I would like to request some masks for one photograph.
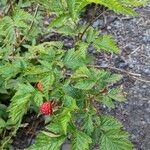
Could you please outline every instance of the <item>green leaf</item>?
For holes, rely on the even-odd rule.
[[[94,46],[99,50],[97,51],[102,50],[104,50],[110,52],[119,53],[119,49],[117,45],[116,46],[116,42],[112,39],[112,37],[108,35],[105,35],[95,40],[94,41]]]
[[[64,108],[62,112],[58,117],[57,119],[61,126],[64,131],[64,134],[67,134],[67,128],[71,119],[72,115],[71,113],[76,109],[79,109],[76,104],[75,98],[74,100],[71,96],[65,95],[64,98],[64,102],[63,102],[65,107]]]
[[[120,1],[122,0],[107,0],[109,1],[103,0],[87,0],[88,2],[92,2],[103,5],[104,6],[110,9],[111,10],[116,11],[114,12],[124,14],[131,15],[137,15],[137,13],[131,8],[126,5],[125,5]]]
[[[75,16],[75,6],[76,0],[66,0],[67,2],[69,13],[70,15],[74,20]]]
[[[7,106],[3,104],[0,104],[0,117],[1,117],[5,119],[7,118],[7,114],[6,109],[7,111]]]
[[[60,150],[61,146],[64,142],[66,138],[65,136],[54,137],[50,137],[50,136],[43,133],[39,133],[36,139],[36,140],[35,144],[28,148],[27,150]]]
[[[77,18],[78,16],[86,5],[90,4],[89,3],[87,0],[81,0],[83,1],[79,0],[76,0],[76,4],[74,10],[75,8]]]
[[[65,135],[67,134],[67,128],[69,124],[71,118],[71,114],[70,110],[66,109],[65,108],[59,117],[60,119],[59,118],[60,123]]]
[[[31,94],[25,95],[20,95],[16,94],[11,100],[12,101],[9,107],[8,106],[9,116],[10,117],[12,122],[16,124],[16,123],[20,123],[24,114],[26,114],[30,104],[30,99],[32,95]]]
[[[16,44],[18,35],[20,35],[29,28],[29,22],[33,20],[32,14],[31,16],[28,12],[26,12],[22,9],[18,8],[20,7],[15,7],[14,10],[12,17],[7,16],[3,17],[3,18],[0,22],[0,39],[2,35],[2,39],[4,36],[4,43],[7,45],[11,44],[12,45]],[[17,33],[20,32],[19,34]]]
[[[43,94],[41,92],[37,91],[35,91],[34,96],[34,101],[37,107],[39,107],[43,102]]]
[[[78,51],[74,51],[76,50],[72,49],[68,51],[64,59],[64,63],[67,67],[75,69],[76,68],[83,65],[84,64],[84,60],[82,59],[80,59],[80,52]]]
[[[99,37],[99,31],[95,29],[92,27],[91,26],[85,34],[86,34],[86,41],[90,44],[96,39]]]
[[[115,108],[115,105],[112,99],[106,95],[98,97],[98,99],[97,100],[101,102],[106,106],[110,108]]]
[[[41,82],[43,85],[43,92],[46,98],[48,98],[48,94],[51,89],[52,91],[52,86],[54,82],[55,78],[53,74],[49,73],[50,74],[46,74],[46,75],[41,81]]]
[[[98,143],[94,143],[97,144],[99,143],[99,146],[101,150],[132,150],[133,146],[130,141],[129,141],[127,132],[123,131],[122,130],[122,124],[116,119],[112,116],[106,115],[102,115],[99,117],[100,123],[100,124],[98,123],[96,128],[95,129],[94,133],[93,138],[95,138]],[[99,138],[99,141],[98,140]]]
[[[131,6],[141,6],[146,4],[149,0],[131,0],[133,1],[127,0],[121,0],[122,4],[125,4]]]
[[[56,134],[54,135],[59,135],[64,133],[64,131],[61,126],[60,123],[60,121],[56,119],[55,122],[53,122],[46,126],[46,130],[47,129],[52,132]]]
[[[101,121],[100,129],[104,131],[114,130],[122,128],[122,124],[116,119],[112,116],[108,115],[104,115],[100,116],[100,123]]]
[[[15,96],[28,94],[31,93],[33,93],[35,90],[33,86],[31,84],[27,83],[28,84],[19,84],[17,88],[16,89],[18,90],[15,95]]]
[[[81,66],[83,67],[78,68],[72,76],[71,78],[75,79],[82,78],[87,78],[92,76],[93,77],[90,71],[86,66]]]
[[[63,15],[58,15],[60,16],[56,17],[56,19],[55,19],[50,23],[49,28],[52,29],[54,27],[58,27],[59,25],[59,27],[63,25],[64,22],[68,16],[65,14],[61,14]]]
[[[112,84],[122,79],[122,75],[117,74],[113,74],[108,78],[107,82]]]
[[[102,133],[100,141],[100,149],[103,150],[133,150],[133,146],[129,140],[128,139],[128,134],[126,132],[118,130],[110,130],[106,132],[104,132]]]
[[[33,20],[34,19],[32,15],[22,9],[21,10],[18,6],[17,8],[16,6],[13,18],[14,22],[16,27],[24,28],[28,28],[29,26],[30,25],[26,22],[29,22]]]
[[[4,128],[6,124],[4,120],[1,118],[0,119],[0,128]]]
[[[74,88],[72,85],[66,84],[65,84],[63,88],[65,93],[73,98],[78,99],[80,99],[81,98],[83,94],[82,93],[79,89]],[[64,100],[69,103],[70,101],[71,100],[68,101]]]
[[[79,52],[80,57],[84,59],[88,58],[86,57],[87,55],[87,50],[88,46],[90,45],[85,42],[80,42],[82,41],[78,42],[76,46]]]
[[[72,150],[88,150],[89,148],[89,146],[92,142],[92,140],[88,135],[81,131],[77,131],[73,133],[72,148]]]
[[[0,74],[1,74],[4,79],[5,77],[5,80],[9,80],[9,79],[14,77],[19,73],[25,70],[27,66],[27,64],[24,60],[20,59],[17,59],[11,63],[7,63],[1,67],[0,66],[1,71],[0,69]]]
[[[76,83],[74,87],[82,90],[89,90],[93,88],[96,83],[96,82],[92,80],[84,79],[85,80],[81,80]]]
[[[1,21],[0,19],[0,37],[3,36],[5,37],[4,43],[7,44],[15,44],[16,38],[15,25],[13,20],[9,16],[5,16]]]
[[[122,91],[122,90],[117,88],[115,89],[111,89],[105,93],[103,93],[99,96],[96,97],[96,100],[101,102],[105,105],[110,108],[115,108],[114,100],[115,101],[122,102],[126,101],[125,95]]]
[[[37,2],[42,6],[44,7],[51,12],[55,12],[57,14],[61,14],[62,12],[63,10],[64,12],[64,8],[63,3],[67,3],[64,1],[63,2],[60,0],[50,0],[52,1],[46,0],[36,0],[36,2]]]
[[[74,109],[78,109],[78,107],[76,103],[76,100],[70,96],[66,95],[64,97],[64,102],[63,102],[65,107],[66,107],[71,111],[76,110]]]
[[[58,30],[59,33],[66,35],[71,35],[69,36],[75,35],[75,31],[76,31],[72,26],[74,25],[68,26],[70,25],[67,25],[60,27]]]
[[[112,99],[116,101],[122,102],[126,101],[125,94],[120,90],[122,89],[111,89],[108,94],[108,96]]]
[[[91,135],[92,134],[94,130],[94,126],[92,118],[92,115],[88,114],[87,113],[87,117],[86,115],[85,118],[83,122],[83,127],[82,128],[85,132],[86,133],[89,135]]]
[[[100,127],[94,127],[94,131],[92,135],[92,139],[94,139],[92,144],[94,145],[98,145],[100,143],[101,131],[99,128]]]
[[[68,50],[68,51],[64,59],[64,64],[69,68],[73,69],[77,69],[77,68],[82,66],[88,63],[87,54],[87,46],[89,46],[85,43],[82,43],[82,42],[78,44],[77,47],[78,49],[77,50],[73,49]]]
[[[29,83],[28,85],[22,84],[20,85],[19,86],[18,91],[17,91],[13,97],[12,96],[11,102],[8,108],[9,116],[12,122],[16,124],[17,123],[21,123],[22,118],[24,114],[26,114],[28,109],[30,105],[31,100],[30,99],[32,96],[33,91],[34,93],[34,89]]]

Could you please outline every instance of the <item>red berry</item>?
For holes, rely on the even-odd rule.
[[[40,112],[45,115],[52,115],[53,113],[53,109],[54,105],[53,102],[47,102],[43,103],[40,107]]]
[[[40,82],[39,81],[36,85],[36,86],[39,91],[43,91],[43,84]]]

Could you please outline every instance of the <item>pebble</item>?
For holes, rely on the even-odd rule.
[[[109,30],[113,27],[110,26],[108,26],[107,29]]]
[[[71,150],[71,144],[63,144],[61,150]]]

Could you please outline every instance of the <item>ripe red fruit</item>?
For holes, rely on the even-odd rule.
[[[40,107],[40,112],[45,115],[52,115],[53,113],[54,103],[52,102],[44,102]]]
[[[39,81],[36,85],[36,86],[39,91],[43,91],[43,84],[40,82]]]

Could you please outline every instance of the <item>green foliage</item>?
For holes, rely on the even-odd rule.
[[[30,26],[26,23],[33,20],[31,19],[34,19],[31,14],[28,14],[30,13],[24,11],[24,10],[17,7],[16,8],[13,14],[13,17],[7,16],[5,16],[5,17],[1,19],[0,24],[0,39],[3,39],[4,40],[4,44],[14,44],[12,45],[16,44],[18,36],[24,33],[24,35],[27,31],[29,27]]]
[[[105,117],[105,116],[101,118],[101,125],[102,133],[100,143],[100,147],[102,150],[109,149],[116,150],[114,149],[125,150],[132,150],[132,148],[133,148],[131,143],[128,139],[128,134],[125,132],[120,130],[121,126],[122,127],[120,123],[115,120],[116,119],[109,117]]]
[[[86,133],[91,136],[92,132],[93,134],[94,128],[94,124],[92,116],[93,117],[91,114],[86,113],[84,117],[83,125],[82,128],[84,131]]]
[[[75,69],[88,63],[87,56],[86,57],[87,53],[87,45],[88,44],[84,43],[85,44],[83,48],[82,45],[82,43],[80,43],[81,45],[79,46],[82,46],[78,48],[78,51],[77,51],[74,49],[69,50],[66,55],[64,59],[64,62],[67,67],[73,69]]]
[[[128,1],[130,0],[50,0],[19,0],[17,4],[16,0],[11,4],[6,0],[1,0],[0,5],[3,14],[0,18],[0,94],[1,98],[0,103],[0,132],[3,138],[1,149],[7,149],[12,138],[23,122],[23,117],[31,111],[36,113],[40,118],[41,114],[39,108],[43,102],[48,101],[54,102],[54,114],[45,118],[45,126],[37,135],[35,143],[27,149],[44,150],[59,150],[67,138],[70,138],[73,150],[85,150],[92,149],[93,146],[98,145],[101,150],[132,150],[132,145],[128,139],[128,134],[122,130],[122,125],[115,118],[108,116],[98,115],[96,104],[96,101],[111,108],[115,108],[115,103],[125,101],[124,94],[120,88],[112,88],[112,85],[121,79],[121,76],[102,69],[98,69],[94,64],[94,58],[88,53],[88,49],[92,44],[98,52],[105,51],[111,53],[120,53],[119,49],[113,37],[109,35],[103,35],[99,30],[92,27],[92,23],[83,25],[80,22],[82,14],[84,14],[87,6],[95,3],[96,6],[102,5],[118,13],[130,15],[137,15],[132,7],[145,4],[147,0],[142,1],[138,0]],[[57,41],[50,39],[48,43],[40,39],[46,34],[53,34],[58,33],[59,36],[73,40],[73,44],[71,48],[66,48],[63,41]],[[48,27],[44,23],[45,14],[54,16]],[[36,86],[40,81],[42,88],[40,89]],[[93,13],[93,20],[96,16]]]
[[[94,137],[96,140],[99,136],[98,137],[99,133],[101,136],[100,140],[98,139],[99,140],[100,148],[102,150],[106,150],[108,149],[113,150],[117,149],[118,150],[132,150],[133,148],[133,147],[131,143],[128,139],[128,134],[125,132],[121,130],[122,126],[120,122],[111,116],[102,116],[98,119],[100,119],[99,128],[97,127],[95,130]]]
[[[73,150],[85,150],[89,149],[89,144],[93,143],[92,142],[92,139],[86,134],[83,132],[77,130],[77,132],[76,130],[73,134],[72,149]]]
[[[97,49],[101,49],[106,51],[118,53],[119,51],[118,45],[117,47],[116,44],[112,38],[111,36],[105,35],[102,37],[100,37],[94,41],[94,45]]]
[[[104,6],[109,8],[109,9],[114,11],[118,13],[130,15],[134,15],[138,14],[130,7],[132,6],[136,6],[143,5],[148,1],[146,0],[143,1],[139,0],[135,0],[131,1],[127,0],[128,1],[124,0],[106,0],[108,1],[104,0],[88,0],[89,2],[93,2],[99,4],[104,5]]]
[[[29,107],[31,101],[30,97],[31,98],[33,91],[34,93],[34,88],[30,85],[19,85],[18,90],[12,98],[11,101],[12,101],[8,108],[9,113],[10,111],[10,116],[9,116],[13,124],[14,123],[22,123],[19,121],[21,121],[23,116],[27,111]]]
[[[126,4],[130,6],[140,6],[145,4],[149,1],[147,0],[131,0],[133,1],[127,0],[122,0],[120,1],[124,4]]]
[[[101,139],[100,147],[101,149],[102,150],[110,149],[113,150],[117,149],[122,150],[132,150],[133,146],[132,148],[132,145],[130,141],[128,141],[128,134],[126,132],[115,130],[110,130],[112,131],[108,131],[102,134]]]
[[[65,136],[53,137],[53,135],[49,134],[39,133],[38,137],[37,138],[36,143],[32,146],[30,146],[32,147],[28,149],[31,150],[44,150],[42,149],[47,150],[60,150],[61,146],[65,140],[66,137]]]

